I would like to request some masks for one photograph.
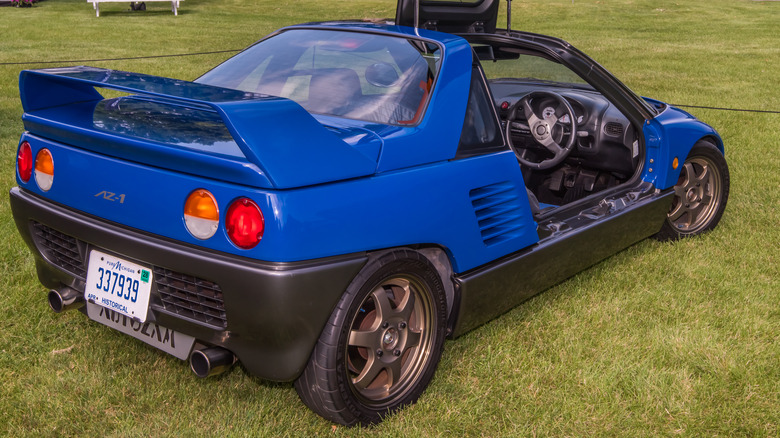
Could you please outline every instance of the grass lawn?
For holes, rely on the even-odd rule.
[[[91,321],[77,312],[55,315],[48,308],[29,253],[16,232],[6,197],[0,204],[0,322],[0,436],[339,435],[630,436],[780,436],[780,157],[780,114],[689,109],[722,133],[731,172],[731,197],[720,227],[706,236],[669,244],[646,240],[538,296],[496,320],[456,340],[448,342],[436,376],[422,400],[369,431],[336,427],[314,415],[299,401],[292,385],[265,382],[249,376],[240,366],[215,379],[195,379],[185,363]],[[679,104],[780,111],[780,2],[744,0],[545,0],[514,0],[513,27],[562,37],[595,58],[640,94]],[[35,61],[96,59],[240,49],[280,26],[308,21],[394,16],[394,0],[301,1],[281,0],[185,0],[176,18],[165,3],[149,3],[146,12],[131,12],[125,3],[104,4],[99,19],[85,0],[47,0],[30,9],[0,8],[0,64]],[[14,157],[22,125],[17,81],[19,70],[67,64],[0,65],[0,192],[14,187]],[[97,66],[192,80],[230,55],[224,54],[88,63]]]

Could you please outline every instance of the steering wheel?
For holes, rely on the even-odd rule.
[[[506,128],[506,137],[509,144],[521,164],[530,168],[543,170],[551,168],[559,164],[572,152],[576,138],[576,117],[572,107],[568,101],[559,94],[546,91],[535,91],[526,95],[512,106],[507,119]],[[538,161],[532,161],[526,157],[528,149],[515,147],[511,131],[513,127],[529,131],[536,142],[552,153],[554,157]],[[532,101],[538,101],[552,97],[559,103],[552,114],[543,110],[542,116],[537,115],[532,106]],[[529,125],[516,121],[519,109],[521,109]],[[564,123],[559,121],[567,114],[570,122]],[[560,144],[564,136],[569,136],[564,145]],[[569,128],[568,134],[564,128]]]

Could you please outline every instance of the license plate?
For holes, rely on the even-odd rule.
[[[150,269],[111,255],[95,250],[91,250],[89,259],[85,295],[86,301],[91,302],[142,322],[146,322],[152,279],[152,273]]]
[[[158,325],[152,322],[141,322],[104,307],[88,302],[87,307],[88,318],[136,338],[154,347],[183,360],[187,359],[196,339],[190,336]]]

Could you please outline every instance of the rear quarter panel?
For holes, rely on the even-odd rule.
[[[42,146],[51,149],[55,165],[54,184],[48,192],[41,191],[32,179],[28,182],[16,181],[23,188],[79,211],[139,230],[194,245],[264,261],[291,262],[391,247],[423,244],[443,247],[449,254],[456,272],[467,270],[532,244],[538,240],[521,176],[512,152],[506,152],[453,161],[447,161],[345,181],[290,190],[258,189],[125,161],[26,134],[22,137],[31,143],[34,155]],[[230,203],[238,197],[247,196],[257,202],[265,217],[265,232],[259,245],[251,250],[240,249],[230,242],[222,225],[216,235],[206,240],[198,240],[186,230],[183,217],[184,202],[192,191],[200,188],[210,190],[219,204],[221,225],[225,223],[225,213]],[[480,193],[500,187],[500,193],[480,198]],[[484,212],[491,208],[497,209],[495,219]]]

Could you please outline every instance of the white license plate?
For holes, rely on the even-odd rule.
[[[151,322],[140,322],[101,306],[87,302],[87,313],[90,319],[129,335],[178,358],[184,360],[188,358],[196,339],[185,334],[163,327]]]
[[[85,296],[86,301],[94,303],[141,322],[146,321],[153,274],[150,269],[111,255],[95,250],[91,250],[89,258]]]

